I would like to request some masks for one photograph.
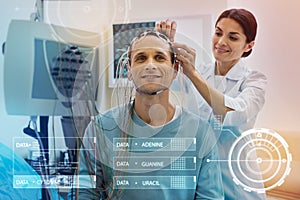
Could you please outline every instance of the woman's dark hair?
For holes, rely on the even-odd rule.
[[[241,26],[246,37],[246,42],[249,43],[252,41],[254,41],[256,36],[257,30],[257,22],[253,14],[247,10],[243,9],[228,9],[230,10],[225,10],[218,18],[215,24],[215,28],[216,27],[218,22],[222,19],[225,18],[229,18],[234,20]],[[243,53],[242,57],[246,57],[250,55],[252,51],[252,48],[250,51],[246,52]]]
[[[166,41],[168,44],[170,48],[171,62],[173,65],[175,62],[175,56],[173,48],[171,42],[166,35],[163,34],[156,31],[148,30],[148,31],[140,33],[136,38],[134,38],[129,46],[128,53],[128,61],[130,65],[131,63],[131,53],[133,44],[140,39],[147,36],[154,36],[161,39]]]

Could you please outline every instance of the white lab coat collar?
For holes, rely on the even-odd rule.
[[[227,73],[224,77],[227,79],[234,80],[239,80],[243,77],[244,77],[248,69],[246,68],[246,64],[244,60],[244,59],[241,58]],[[213,64],[205,70],[204,68],[203,73],[206,74],[207,74],[207,79],[210,79],[212,75],[213,77],[215,74],[215,64]]]

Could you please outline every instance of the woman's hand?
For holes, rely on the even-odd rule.
[[[176,33],[177,23],[174,21],[172,21],[168,19],[164,21],[160,21],[162,22],[156,24],[155,31],[157,31],[161,33],[166,35],[170,40],[172,42],[174,42],[175,35]]]
[[[205,79],[201,76],[201,74],[196,71],[195,66],[196,51],[192,48],[187,46],[188,45],[177,43],[173,43],[173,47],[176,54],[176,60],[179,62],[183,72],[192,82],[194,86],[195,86],[199,93],[212,108],[215,114],[221,116],[221,120],[225,118],[227,112],[234,110],[224,105],[224,95],[209,85]]]
[[[180,66],[181,67],[183,72],[187,77],[191,78],[192,75],[196,72],[195,68],[196,52],[194,49],[184,44],[177,43],[173,43],[173,47],[175,52],[176,57],[176,61],[179,62]]]

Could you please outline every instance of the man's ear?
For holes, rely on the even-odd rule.
[[[173,65],[174,70],[173,79],[175,79],[177,75],[179,67],[179,62],[175,62]]]
[[[132,79],[132,77],[131,68],[129,64],[130,63],[126,64],[128,70],[127,75],[128,80],[131,81]]]
[[[255,41],[251,41],[251,42],[246,44],[246,47],[244,52],[249,52],[253,47],[255,43]]]

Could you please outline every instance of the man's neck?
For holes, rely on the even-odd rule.
[[[137,115],[146,123],[155,126],[160,126],[165,124],[170,121],[173,117],[175,112],[175,108],[169,101],[169,91],[165,91],[159,94],[155,95],[136,94],[135,100],[134,109]]]

